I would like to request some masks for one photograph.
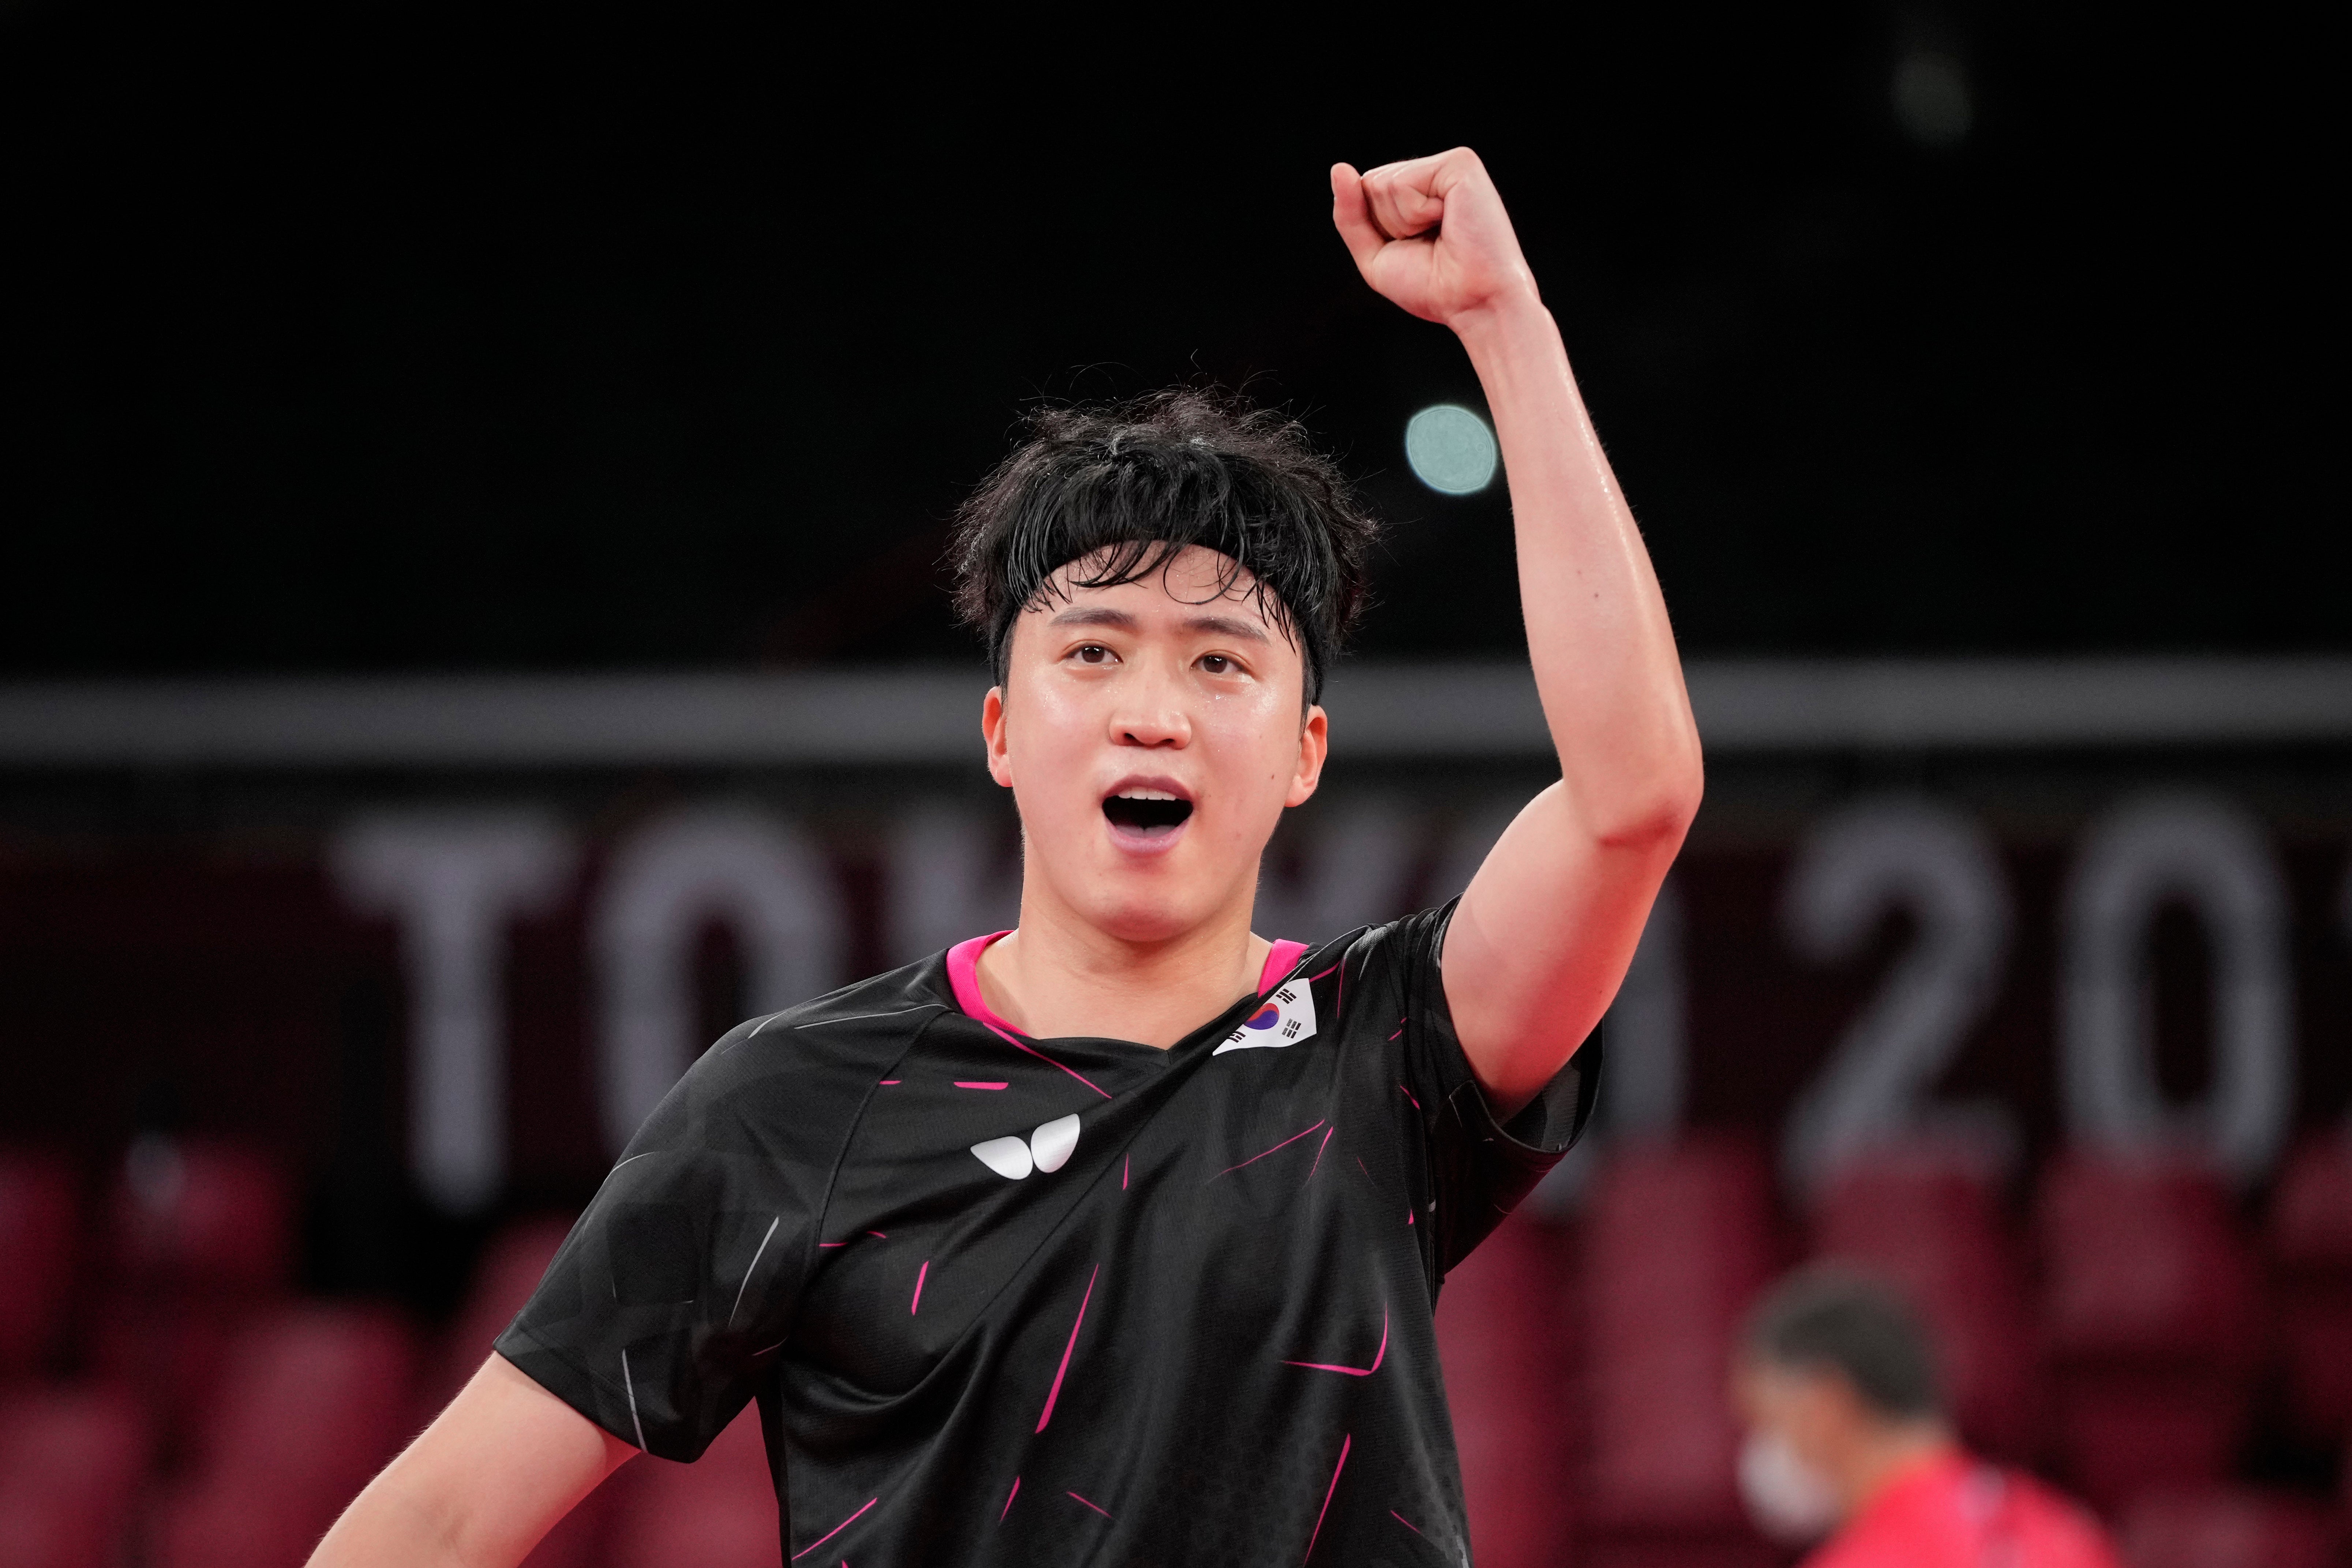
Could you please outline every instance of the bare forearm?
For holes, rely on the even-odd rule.
[[[397,1462],[373,1480],[343,1513],[310,1559],[310,1568],[493,1568],[492,1564],[467,1557],[429,1503],[407,1484]]]
[[[1651,901],[1696,806],[1701,786],[1698,746],[1666,613],[1647,554],[1581,403],[1556,324],[1543,307],[1497,194],[1475,153],[1461,149],[1358,174],[1345,163],[1334,167],[1334,223],[1370,284],[1406,310],[1455,330],[1480,375],[1500,437],[1512,498],[1526,626],[1537,681],[1563,775],[1518,815],[1464,893],[1443,953],[1446,992],[1463,1048],[1495,1107],[1507,1114],[1550,1079],[1607,1006],[1631,958]]]
[[[1636,843],[1664,835],[1677,840],[1696,804],[1700,784],[1699,749],[1665,606],[1644,546],[1579,395],[1558,328],[1529,287],[1453,322],[1482,381],[1500,438],[1513,509],[1526,629],[1538,687],[1560,761],[1566,800],[1592,835],[1604,843]]]
[[[636,1450],[598,1428],[494,1353],[437,1419],[362,1491],[316,1549],[308,1568],[514,1568],[555,1522]]]

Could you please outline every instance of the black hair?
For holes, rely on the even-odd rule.
[[[1920,1320],[1902,1295],[1881,1281],[1842,1266],[1824,1265],[1801,1269],[1775,1287],[1752,1312],[1744,1336],[1747,1353],[1758,1362],[1794,1370],[1832,1371],[1844,1376],[1867,1405],[1890,1419],[1915,1419],[1937,1416],[1943,1407],[1932,1348]]]
[[[1216,590],[1229,593],[1246,573],[1258,605],[1303,654],[1306,702],[1318,701],[1329,666],[1368,600],[1368,557],[1379,529],[1331,460],[1314,448],[1298,423],[1222,392],[1186,386],[1116,405],[1043,407],[1029,416],[1022,443],[958,510],[951,548],[957,611],[985,638],[996,680],[1005,680],[1013,627],[1021,614],[1057,590],[1053,574],[1074,563],[1087,563],[1066,580],[1071,587],[1108,587],[1135,582],[1160,570],[1185,546],[1201,545],[1228,558]]]

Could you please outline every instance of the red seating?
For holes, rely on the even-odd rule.
[[[14,1568],[110,1568],[123,1560],[126,1529],[147,1457],[147,1433],[137,1404],[119,1394],[91,1389],[58,1389],[17,1394],[0,1403],[0,1557]]]
[[[1844,1166],[1822,1193],[1813,1217],[1815,1256],[1845,1261],[1896,1286],[1921,1310],[1934,1341],[1953,1417],[1974,1448],[2019,1461],[2033,1456],[2036,1434],[2034,1341],[2025,1305],[2019,1247],[2001,1218],[1993,1194],[1978,1171],[1944,1156],[1890,1152],[1872,1154]]]
[[[204,1422],[193,1475],[169,1496],[158,1523],[156,1562],[161,1568],[298,1568],[326,1527],[404,1439],[415,1353],[404,1324],[388,1311],[368,1308],[307,1306],[273,1311],[240,1334],[232,1350],[219,1394]]]
[[[2334,1568],[2338,1532],[2322,1509],[2304,1500],[2280,1498],[2243,1489],[2219,1489],[2182,1495],[2146,1497],[2125,1512],[2119,1533],[2123,1556],[2131,1568]]]
[[[1569,1312],[1566,1237],[1558,1230],[1523,1214],[1507,1220],[1445,1279],[1436,1314],[1436,1332],[1462,1469],[1472,1543],[1476,1561],[1492,1568],[1549,1568],[1565,1556],[1569,1543],[1569,1493],[1562,1480],[1570,1471],[1573,1401],[1566,1385]]]
[[[76,1194],[71,1170],[61,1161],[27,1152],[0,1152],[0,1258],[6,1261],[0,1272],[0,1378],[36,1371],[54,1348],[56,1336],[72,1285],[76,1236]]]
[[[140,1390],[174,1436],[185,1437],[206,1404],[236,1332],[254,1314],[281,1295],[291,1275],[294,1247],[291,1204],[283,1177],[265,1157],[228,1144],[146,1137],[131,1146],[113,1202],[115,1235],[110,1295],[98,1310],[95,1359],[109,1379]]]
[[[2053,1363],[2059,1447],[2078,1487],[2095,1500],[2113,1508],[2157,1488],[2179,1491],[2212,1485],[2225,1476],[2248,1425],[2252,1377],[2261,1360],[2257,1300],[2251,1265],[2217,1178],[2184,1158],[2076,1152],[2057,1159],[2044,1176],[2038,1218],[2046,1278],[2042,1323]]]
[[[1583,1268],[1586,1328],[1582,1378],[1591,1430],[1578,1562],[1612,1565],[1777,1562],[1778,1555],[1748,1531],[1737,1493],[1733,1469],[1739,1435],[1727,1400],[1727,1370],[1741,1316],[1772,1271],[1774,1233],[1760,1152],[1741,1142],[1691,1140],[1673,1144],[1622,1144],[1612,1150],[1591,1189]]]
[[[150,1137],[141,1139],[129,1152],[115,1201],[119,1272],[143,1287],[264,1293],[283,1289],[291,1274],[293,1242],[290,1203],[283,1178],[266,1156],[224,1143]]]
[[[2338,1131],[2313,1140],[2298,1150],[2274,1188],[2268,1235],[2278,1291],[2279,1323],[2291,1405],[2305,1436],[2321,1441],[2338,1440],[2352,1431],[2352,1140]]]
[[[608,1481],[615,1523],[604,1568],[778,1568],[781,1559],[779,1519],[757,1409],[748,1406],[696,1463],[687,1466],[646,1456],[634,1459]]]

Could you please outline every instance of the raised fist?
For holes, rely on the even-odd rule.
[[[1382,165],[1361,174],[1346,163],[1333,165],[1333,220],[1368,284],[1415,316],[1459,328],[1465,314],[1539,297],[1496,187],[1476,154],[1465,147],[1440,154]]]

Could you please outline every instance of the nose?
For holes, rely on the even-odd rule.
[[[1116,744],[1181,750],[1190,744],[1192,722],[1173,683],[1159,673],[1141,673],[1139,678],[1122,683],[1121,700],[1112,712],[1112,739]]]

